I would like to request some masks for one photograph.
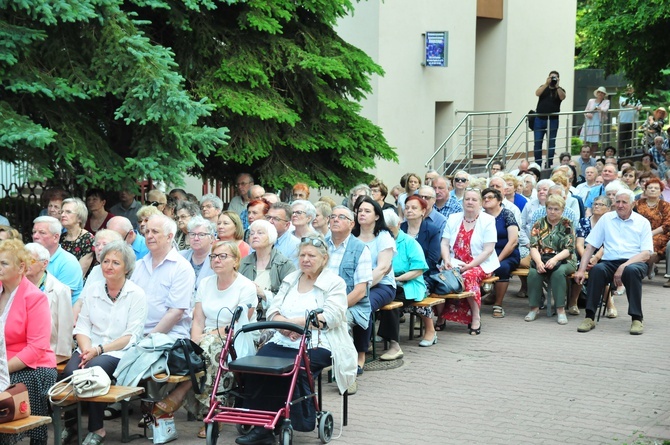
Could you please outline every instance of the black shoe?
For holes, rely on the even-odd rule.
[[[271,430],[268,430],[262,427],[255,427],[250,433],[244,436],[241,436],[236,439],[235,442],[240,445],[273,445],[275,441],[274,435]]]

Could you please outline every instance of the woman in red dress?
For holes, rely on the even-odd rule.
[[[470,335],[479,335],[481,331],[480,311],[481,303],[481,294],[480,287],[483,280],[499,267],[499,261],[494,252],[497,236],[494,217],[482,212],[482,199],[480,189],[468,188],[465,192],[463,202],[464,212],[450,215],[444,232],[441,247],[444,268],[459,267],[464,281],[464,292],[472,292],[475,296],[464,299],[451,300],[447,303],[441,313],[441,319],[468,325]],[[441,330],[439,324],[436,329]]]

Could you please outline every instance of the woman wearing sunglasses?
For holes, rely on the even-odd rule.
[[[466,172],[462,170],[458,170],[454,175],[453,180],[453,188],[449,194],[454,197],[462,204],[465,190],[470,184],[470,175]]]
[[[243,318],[253,321],[257,302],[256,287],[253,282],[238,272],[241,255],[236,241],[218,241],[213,244],[208,260],[215,275],[210,275],[202,280],[196,293],[191,330],[191,340],[201,346],[207,359],[207,373],[204,390],[199,394],[193,394],[194,397],[186,397],[192,387],[191,381],[181,383],[165,398],[154,406],[154,415],[158,416],[176,412],[186,399],[186,409],[198,418],[204,417],[209,407],[209,399],[218,368],[218,358],[223,346],[222,338],[226,337],[226,329],[230,324],[235,309],[239,306],[247,307],[248,311]],[[203,424],[197,436],[205,439],[205,428]],[[200,218],[195,216],[192,221]]]

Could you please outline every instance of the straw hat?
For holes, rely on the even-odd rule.
[[[594,90],[593,94],[596,98],[597,97],[597,93],[600,92],[604,93],[606,96],[609,95],[605,87],[601,86]]]

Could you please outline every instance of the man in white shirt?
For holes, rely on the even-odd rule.
[[[174,338],[186,338],[190,337],[191,318],[190,314],[191,304],[191,299],[195,285],[195,272],[187,260],[179,254],[173,243],[177,228],[176,223],[170,218],[162,214],[151,216],[147,222],[146,233],[146,243],[150,252],[137,262],[131,280],[145,291],[149,308],[144,329],[145,335],[155,332],[164,333]]]
[[[597,185],[595,181],[598,174],[596,166],[588,166],[583,173],[585,181],[576,187],[576,195],[580,197],[584,202],[591,190]]]
[[[615,198],[616,211],[603,215],[585,240],[587,244],[579,269],[573,277],[578,284],[583,283],[587,266],[591,257],[600,247],[604,246],[603,259],[590,270],[587,291],[586,317],[579,327],[577,332],[587,332],[595,328],[595,312],[604,287],[613,282],[616,287],[624,285],[629,305],[628,313],[632,318],[630,335],[639,335],[643,333],[643,317],[641,303],[642,280],[647,274],[647,261],[653,251],[653,246],[650,223],[647,219],[632,210],[635,200],[635,194],[627,189],[618,192]]]

